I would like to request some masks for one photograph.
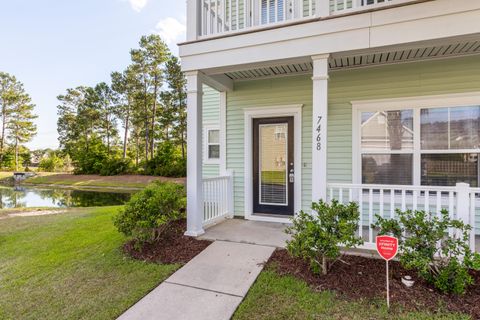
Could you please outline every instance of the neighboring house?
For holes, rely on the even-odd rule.
[[[42,160],[43,159],[48,158],[48,154],[53,150],[47,149],[43,150],[35,150],[31,152],[31,162],[30,167],[33,168],[38,168],[40,163]]]
[[[375,230],[369,227],[376,213],[391,217],[396,209],[424,209],[435,213],[447,208],[452,215],[477,227],[476,234],[480,232],[480,1],[454,0],[187,0],[187,42],[180,44],[180,53],[188,84],[188,234],[194,236],[204,233],[205,227],[221,218],[235,216],[262,221],[285,222],[300,210],[308,210],[312,201],[337,199],[344,202],[352,200],[361,204],[361,230],[369,248],[374,242]]]

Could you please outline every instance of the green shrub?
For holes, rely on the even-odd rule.
[[[168,177],[186,177],[186,159],[182,158],[179,148],[170,142],[164,142],[158,146],[156,153],[153,159],[149,160],[147,164],[145,173],[149,175],[161,176]]]
[[[377,215],[377,223],[371,227],[380,228],[380,235],[388,234],[399,238],[400,260],[403,267],[410,270],[416,270],[421,277],[443,292],[459,294],[463,294],[468,286],[473,283],[473,279],[469,273],[469,269],[480,270],[480,255],[471,251],[469,245],[469,235],[472,228],[458,220],[451,220],[448,211],[443,210],[440,217],[421,211],[410,211],[403,212],[397,210],[398,219],[385,219]],[[454,231],[449,233],[449,229]]]
[[[127,236],[133,238],[139,244],[155,241],[161,236],[168,227],[170,222],[177,220],[185,216],[185,211],[186,201],[184,187],[181,185],[173,183],[165,183],[155,182],[133,196],[130,200],[114,219],[114,223],[118,230]]]
[[[62,158],[58,156],[57,155],[56,153],[52,152],[46,158],[42,158],[39,164],[39,168],[41,171],[48,172],[56,172],[63,171],[64,167],[64,162]]]
[[[112,158],[106,159],[102,162],[101,168],[99,173],[103,176],[111,176],[130,173],[133,171],[133,165],[131,161],[132,160],[113,157]]]
[[[15,163],[14,152],[12,148],[10,148],[3,152],[3,154],[0,155],[0,165],[2,170],[10,171],[14,171],[15,169]]]
[[[329,205],[321,200],[317,203],[313,203],[312,206],[313,213],[306,213],[302,211],[294,218],[292,219],[293,225],[287,228],[286,232],[292,236],[291,240],[287,242],[287,249],[291,255],[302,258],[310,263],[313,272],[327,274],[331,266],[340,256],[340,246],[347,248],[352,248],[363,243],[362,239],[356,236],[356,232],[359,227],[359,219],[360,215],[357,204],[353,202],[347,205],[341,204],[334,199]]]
[[[90,141],[88,149],[83,152],[79,151],[72,156],[73,164],[75,168],[74,173],[77,174],[96,174],[100,173],[103,165],[108,158],[107,149],[100,139],[96,138]]]

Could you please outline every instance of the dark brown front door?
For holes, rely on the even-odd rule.
[[[262,118],[253,120],[253,205],[254,213],[284,215],[293,215],[294,211],[294,117],[282,117],[280,118]]]

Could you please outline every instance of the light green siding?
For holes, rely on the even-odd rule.
[[[219,125],[220,121],[220,96],[219,92],[208,86],[204,84],[203,89],[203,123],[205,124],[214,123]]]
[[[383,99],[470,92],[475,91],[480,91],[480,59],[477,55],[472,57],[451,59],[379,67],[335,72],[331,74],[329,94],[328,159],[328,178],[330,182],[352,182],[352,112],[351,101]],[[477,233],[480,233],[480,211],[477,211],[476,222]],[[367,208],[364,206],[364,221],[368,221]]]
[[[220,96],[219,92],[215,90],[208,86],[204,85],[203,88],[203,125],[213,125],[220,126]],[[219,175],[219,165],[215,164],[203,164],[203,177],[214,177]],[[203,136],[203,140],[207,137]]]
[[[302,189],[302,202],[304,207],[309,207],[311,195],[311,154],[310,150],[312,105],[312,90],[311,77],[305,76],[300,77],[282,78],[267,80],[235,83],[235,91],[227,94],[227,168],[234,171],[235,176],[234,180],[235,212],[238,215],[243,215],[244,209],[244,109],[271,106],[284,106],[300,104],[304,105],[302,112]]]
[[[472,57],[394,65],[362,69],[335,72],[331,73],[329,85],[328,166],[328,178],[330,182],[352,182],[352,112],[351,101],[383,99],[443,94],[480,91],[480,57]]]
[[[472,57],[394,65],[333,72],[330,74],[329,91],[328,150],[328,162],[327,166],[329,182],[352,182],[352,112],[351,101],[380,99],[480,91],[480,58]],[[312,81],[310,76],[290,77],[236,83],[235,91],[227,94],[227,168],[235,171],[234,185],[235,211],[237,215],[244,215],[244,109],[259,107],[303,104],[302,138],[302,206],[305,210],[311,204],[311,127],[312,105]]]

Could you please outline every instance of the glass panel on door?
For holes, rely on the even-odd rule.
[[[263,205],[288,205],[288,184],[287,180],[288,172],[288,123],[278,123],[276,124],[263,124],[259,126],[259,178],[260,184],[259,193],[259,202]]]

